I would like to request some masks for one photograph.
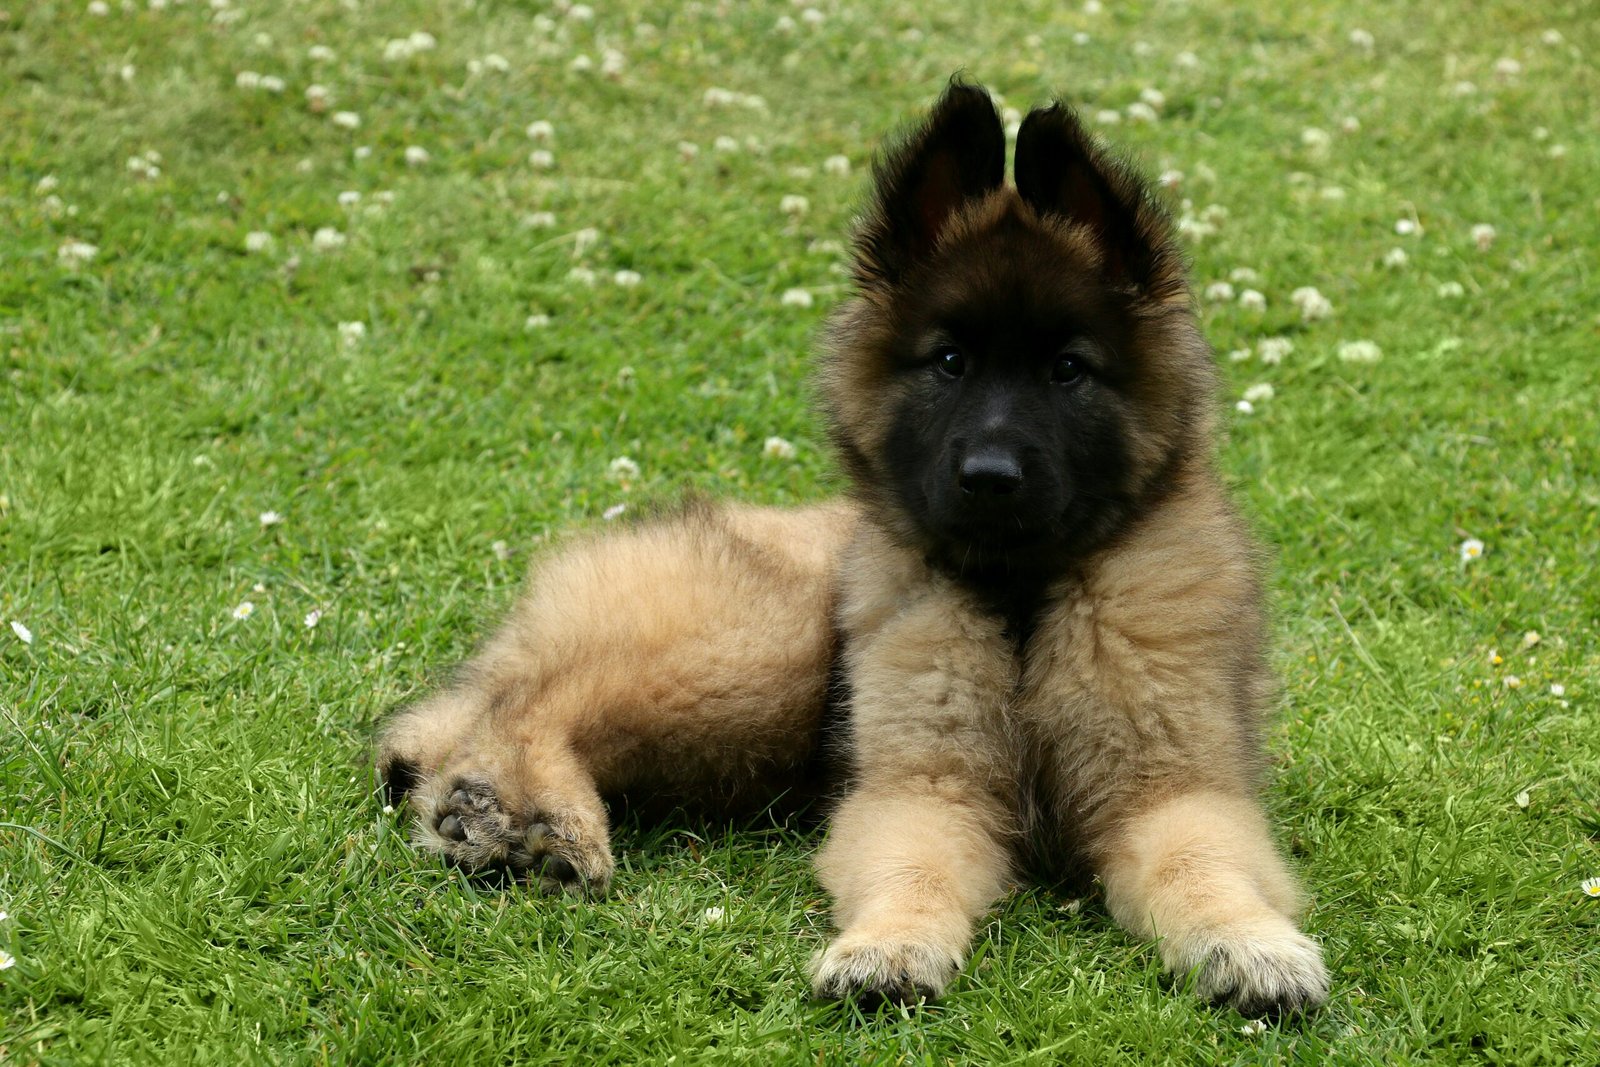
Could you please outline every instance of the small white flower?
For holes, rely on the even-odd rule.
[[[1519,676],[1511,675],[1507,675],[1503,680],[1504,687],[1511,689],[1519,689],[1522,685],[1522,681]]]
[[[781,305],[786,307],[809,308],[813,306],[814,298],[808,290],[801,288],[792,288],[785,291],[781,297]]]
[[[1182,184],[1186,176],[1183,171],[1176,169],[1167,169],[1160,173],[1157,180],[1161,187],[1170,190],[1177,190]]]
[[[280,513],[273,510],[268,510],[259,514],[258,519],[260,525],[264,528],[280,525],[285,521],[285,517]]]
[[[680,141],[677,145],[677,149],[680,159],[684,162],[688,162],[694,159],[698,156],[700,149],[696,143],[688,141]]]
[[[1513,57],[1501,57],[1494,65],[1494,69],[1497,74],[1503,77],[1515,77],[1522,72],[1522,64]]]
[[[326,252],[337,250],[346,244],[346,237],[342,232],[330,227],[320,227],[313,233],[312,244],[313,251]]]
[[[1315,127],[1308,127],[1301,132],[1300,138],[1303,145],[1314,154],[1321,154],[1326,152],[1332,140],[1331,135],[1325,130]]]
[[[612,48],[607,48],[602,53],[600,69],[602,75],[608,78],[617,79],[625,69],[627,64],[626,56],[619,50]]]
[[[797,24],[793,18],[785,14],[779,16],[773,25],[773,32],[783,35],[787,35],[791,34],[796,30]]]
[[[269,251],[274,246],[274,238],[270,233],[263,231],[252,231],[246,234],[244,241],[244,247],[247,252],[258,253]]]
[[[9,917],[9,913],[3,910],[0,910],[0,922],[6,921]]]
[[[1375,343],[1369,340],[1358,340],[1347,342],[1343,342],[1338,346],[1337,355],[1341,362],[1367,364],[1378,362],[1382,355],[1380,347]]]
[[[12,620],[10,626],[16,637],[25,644],[31,645],[33,642],[33,633],[22,621]]]
[[[1473,225],[1470,232],[1473,240],[1479,251],[1487,251],[1493,243],[1497,234],[1494,226],[1486,223]]]
[[[597,244],[600,238],[599,229],[592,227],[586,227],[577,231],[573,236],[574,245],[572,253],[573,257],[581,257],[592,247]]]
[[[1239,306],[1247,311],[1260,312],[1266,310],[1266,300],[1264,294],[1257,290],[1247,288],[1240,293],[1238,297]]]
[[[331,93],[326,87],[318,84],[311,84],[305,91],[304,96],[308,106],[313,112],[318,113],[325,111],[331,102]]]
[[[1095,112],[1094,116],[1094,120],[1097,124],[1106,125],[1112,125],[1119,124],[1122,120],[1122,116],[1120,112],[1110,109],[1100,109]]]
[[[337,196],[337,201],[340,206],[349,209],[356,207],[362,199],[360,191],[350,190],[346,190],[340,192]]]
[[[1458,281],[1447,281],[1439,285],[1436,291],[1437,296],[1443,299],[1457,299],[1465,295],[1465,287]]]
[[[595,271],[586,267],[579,266],[571,268],[567,275],[567,279],[574,283],[593,287],[597,280],[597,275]]]
[[[102,0],[92,0],[87,6],[87,13],[92,16],[101,17],[109,16],[110,10],[109,4]]]
[[[1247,388],[1243,395],[1243,399],[1253,404],[1260,403],[1273,399],[1275,395],[1274,387],[1269,383],[1258,383]]]
[[[794,194],[787,194],[782,197],[780,203],[780,210],[785,214],[795,216],[804,215],[809,209],[809,200],[805,196]]]
[[[1154,107],[1142,101],[1138,101],[1128,105],[1125,110],[1127,118],[1134,122],[1153,122],[1157,120],[1158,114]]]
[[[801,20],[815,27],[825,21],[825,15],[821,10],[814,8],[805,8],[801,13]]]
[[[1592,877],[1583,880],[1580,884],[1580,889],[1586,897],[1595,898],[1600,898],[1600,877]]]
[[[1216,281],[1207,285],[1204,291],[1205,299],[1212,301],[1231,302],[1235,296],[1234,286],[1228,281]]]
[[[631,270],[625,269],[616,271],[613,277],[613,283],[619,286],[631,288],[637,286],[642,279],[641,273]]]
[[[1152,87],[1146,87],[1139,92],[1141,101],[1153,108],[1158,109],[1164,107],[1166,100],[1165,94],[1159,89]]]
[[[584,4],[575,4],[567,9],[566,16],[569,20],[580,22],[592,22],[595,14],[591,6]]]
[[[1231,362],[1240,363],[1250,360],[1253,354],[1249,348],[1231,350],[1228,355],[1228,358]]]
[[[52,174],[41,177],[35,185],[35,193],[39,195],[49,194],[59,187],[59,179]]]
[[[305,628],[310,629],[316,628],[323,616],[321,609],[314,609],[306,614],[303,621]]]
[[[549,228],[554,226],[557,220],[556,215],[549,211],[539,211],[528,213],[522,216],[521,223],[525,228]]]
[[[338,335],[342,345],[347,349],[358,347],[365,339],[367,335],[367,328],[365,323],[361,321],[340,321],[337,326]]]
[[[1361,125],[1359,118],[1353,115],[1347,115],[1340,120],[1340,128],[1342,133],[1349,134],[1354,134],[1360,131]]]
[[[1254,285],[1260,281],[1260,274],[1251,267],[1238,267],[1229,272],[1229,280],[1237,284]]]
[[[737,152],[739,149],[739,143],[735,138],[725,135],[716,137],[713,143],[714,150],[721,152]]]
[[[782,437],[772,436],[765,439],[762,452],[764,457],[787,460],[794,459],[797,453],[795,445]]]
[[[528,315],[524,322],[524,331],[531,332],[539,330],[549,326],[552,320],[550,315],[542,313],[537,313]]]
[[[395,810],[392,804],[385,804],[382,808],[382,813],[385,815],[392,815]]]
[[[347,130],[354,130],[360,127],[362,122],[360,115],[352,111],[335,111],[331,117],[331,121],[334,125]]]
[[[1235,408],[1240,414],[1249,415],[1253,414],[1255,409],[1253,404],[1247,400],[1241,399],[1235,404]]]
[[[702,103],[708,107],[720,107],[732,105],[738,100],[739,94],[724,88],[714,86],[706,89],[702,96]]]
[[[593,69],[594,63],[591,57],[586,54],[577,54],[568,64],[568,69],[573,72],[578,73],[587,73]]]
[[[1541,42],[1548,46],[1557,46],[1563,42],[1564,38],[1560,31],[1552,28],[1542,32],[1541,37]]]
[[[628,456],[619,456],[611,461],[608,467],[609,474],[614,478],[625,481],[638,478],[640,474],[640,466]]]
[[[1464,564],[1480,558],[1484,555],[1486,548],[1485,544],[1482,540],[1474,538],[1467,538],[1459,546],[1460,559]]]
[[[1542,639],[1540,634],[1536,631],[1531,630],[1524,633],[1521,643],[1524,649],[1532,648],[1540,643]]]
[[[1383,264],[1390,268],[1400,268],[1407,264],[1409,257],[1403,248],[1396,247],[1389,250],[1383,257]]]
[[[703,914],[703,921],[709,924],[714,924],[722,922],[725,916],[725,910],[721,907],[712,907],[705,910]]]
[[[388,62],[398,62],[411,58],[415,51],[407,40],[403,39],[393,39],[385,43],[383,54],[384,60]]]
[[[1375,46],[1375,36],[1365,29],[1357,28],[1350,31],[1348,38],[1351,45],[1362,51],[1371,51]]]
[[[528,159],[529,165],[537,169],[552,169],[555,164],[555,157],[551,151],[543,149],[537,149],[530,152]]]
[[[1261,1019],[1255,1019],[1240,1026],[1240,1033],[1247,1037],[1251,1037],[1258,1036],[1266,1032],[1268,1028],[1266,1022]]]
[[[1394,231],[1397,235],[1404,236],[1412,236],[1420,233],[1420,227],[1416,221],[1410,218],[1401,218],[1396,221],[1394,225]]]
[[[307,57],[313,62],[325,63],[334,61],[337,55],[332,48],[324,45],[313,45],[307,49]]]
[[[242,621],[246,620],[252,616],[255,611],[255,605],[250,601],[246,600],[238,604],[232,611],[232,616],[235,620]]]
[[[1309,322],[1319,320],[1330,316],[1334,309],[1332,303],[1314,287],[1301,287],[1294,290],[1291,295],[1291,300],[1301,312],[1303,321]]]
[[[1281,363],[1284,357],[1293,351],[1293,341],[1286,337],[1272,337],[1265,338],[1258,342],[1258,351],[1263,364],[1274,365]]]
[[[412,145],[407,147],[404,151],[404,160],[407,165],[415,167],[426,165],[432,159],[430,154],[424,147]]]
[[[495,559],[501,562],[506,562],[510,560],[512,553],[510,547],[506,541],[502,540],[497,540],[491,543],[490,548],[491,552]]]
[[[554,135],[554,126],[549,120],[536,120],[528,125],[525,131],[527,136],[531,139],[538,142],[545,142],[551,140]]]
[[[823,163],[823,171],[827,174],[838,177],[848,176],[851,172],[851,164],[849,158],[844,155],[833,155],[826,158]]]
[[[413,50],[419,52],[433,50],[437,45],[437,40],[432,34],[425,31],[415,31],[407,39]]]
[[[1078,31],[1073,33],[1072,38],[1072,42],[1076,45],[1081,47],[1089,44],[1092,39],[1088,33],[1083,31]]]
[[[1528,790],[1522,790],[1514,797],[1514,801],[1517,807],[1524,810],[1528,808],[1531,800]]]
[[[260,80],[259,86],[262,91],[275,94],[282,94],[286,89],[286,83],[283,78],[273,75],[263,75]]]
[[[1559,698],[1565,696],[1566,691],[1564,685],[1557,683],[1552,683],[1548,689],[1551,695]]]
[[[259,72],[244,69],[236,74],[235,83],[237,88],[253,90],[260,88],[261,76]]]
[[[602,514],[603,520],[610,521],[617,519],[626,511],[626,504],[617,504],[605,509]]]
[[[14,966],[16,961],[14,957],[4,950],[0,948],[0,971],[7,970]],[[106,5],[101,4],[102,8]]]
[[[58,262],[70,269],[76,269],[89,262],[97,256],[99,252],[98,246],[74,239],[69,239],[58,247]]]

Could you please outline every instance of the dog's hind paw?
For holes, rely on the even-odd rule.
[[[470,872],[502,871],[552,893],[561,892],[594,897],[605,895],[615,866],[606,843],[583,831],[583,820],[554,811],[509,809],[491,784],[482,779],[462,777],[416,798],[418,816],[414,841],[420,848],[437,853]]]
[[[1306,1014],[1321,1006],[1329,996],[1329,978],[1318,945],[1286,922],[1283,929],[1260,933],[1224,933],[1210,940],[1192,969],[1196,991],[1207,1000],[1232,1007],[1242,1015],[1280,1017]]]
[[[936,999],[959,970],[961,957],[936,944],[905,937],[877,938],[845,932],[812,961],[813,994],[821,999],[851,999],[865,1007],[875,1007],[882,1003],[907,1004]]]

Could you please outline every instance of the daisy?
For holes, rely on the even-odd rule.
[[[1551,695],[1559,698],[1565,696],[1566,691],[1564,685],[1557,683],[1552,683],[1548,689]]]
[[[323,616],[321,609],[314,609],[306,614],[303,621],[305,628],[312,629],[316,628]]]
[[[1486,549],[1484,541],[1474,538],[1468,538],[1461,543],[1459,547],[1460,558],[1463,563],[1467,563],[1482,557]]]
[[[1580,883],[1580,889],[1587,897],[1594,898],[1600,898],[1600,877],[1592,877],[1584,880]]]
[[[273,510],[269,510],[261,512],[258,518],[260,525],[264,528],[280,525],[285,521],[285,517],[280,513]]]
[[[246,620],[254,614],[255,610],[255,605],[250,601],[246,600],[238,604],[232,611],[232,616],[235,620],[242,621]]]

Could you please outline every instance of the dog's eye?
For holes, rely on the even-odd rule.
[[[958,349],[950,348],[942,351],[936,358],[936,364],[940,371],[951,378],[960,378],[964,373],[966,368],[964,355]]]
[[[1060,356],[1053,366],[1050,380],[1057,384],[1071,384],[1082,378],[1085,372],[1084,366],[1077,360],[1069,356]]]

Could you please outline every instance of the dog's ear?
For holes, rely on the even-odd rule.
[[[984,88],[957,80],[950,83],[925,122],[904,139],[881,154],[874,167],[875,190],[872,203],[856,237],[855,277],[861,285],[894,284],[913,263],[931,253],[950,219],[965,203],[998,188],[1004,181],[1005,133],[994,103]]]
[[[1053,214],[1087,227],[1102,253],[1106,275],[1114,284],[1132,285],[1160,296],[1172,285],[1183,286],[1181,259],[1172,243],[1165,213],[1154,201],[1145,182],[1134,169],[1097,145],[1071,109],[1059,103],[1029,112],[1018,131],[1015,158],[1015,181],[1020,196],[1042,214]]]

